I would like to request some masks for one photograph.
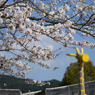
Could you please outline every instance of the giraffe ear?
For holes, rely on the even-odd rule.
[[[82,59],[85,63],[86,62],[89,60],[89,56],[87,54],[83,54]]]
[[[71,56],[76,57],[76,54],[66,54],[67,56]]]

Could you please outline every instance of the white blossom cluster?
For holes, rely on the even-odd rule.
[[[49,69],[50,67],[50,66],[46,64],[42,64],[42,62],[39,62],[38,65],[39,65],[43,68],[46,67],[44,68]]]
[[[38,45],[34,45],[31,49],[32,54],[29,56],[31,62],[32,61],[34,63],[36,63],[38,59],[39,60],[44,60],[44,61],[52,59],[56,56],[52,51],[52,47],[50,46],[47,47],[43,49],[39,46]]]
[[[7,52],[7,55],[3,56],[1,54],[0,59],[0,61],[3,65],[2,69],[2,73],[7,72],[13,75],[18,76],[25,76],[25,71],[29,70],[33,70],[35,68],[31,68],[29,63],[36,63],[42,67],[49,69],[51,67],[47,64],[44,64],[43,60],[44,61],[55,59],[57,54],[58,53],[54,52],[53,46],[47,46],[43,44],[43,36],[45,36],[56,42],[60,44],[64,47],[68,47],[68,45],[73,45],[86,46],[91,48],[95,48],[95,44],[88,40],[82,41],[79,39],[77,39],[76,34],[79,33],[84,37],[84,36],[88,37],[95,38],[95,2],[90,2],[88,3],[89,0],[67,0],[63,1],[59,0],[53,0],[48,4],[45,3],[39,0],[24,0],[16,0],[9,4],[6,0],[0,0],[0,53],[3,52]],[[24,61],[29,64],[24,64],[23,61]],[[14,56],[10,56],[10,54],[12,55]],[[16,68],[16,70],[13,69]]]
[[[27,64],[24,64],[22,62],[17,62],[15,61],[15,58],[7,59],[6,57],[2,57],[2,56],[0,56],[0,65],[2,65],[0,66],[1,67],[0,69],[2,70],[2,72],[0,72],[2,75],[3,73],[8,73],[12,75],[15,75],[17,77],[20,76],[25,78],[25,70],[29,71],[29,70],[33,70],[34,68],[32,68],[28,66],[28,63]],[[15,72],[14,67],[17,68],[18,72]],[[2,67],[1,66],[2,66]]]
[[[37,84],[39,86],[50,85],[50,82],[45,82],[33,80],[26,80],[25,83],[28,84]]]
[[[85,47],[95,48],[95,44],[91,43],[90,43],[87,41],[80,41],[82,42],[76,41],[72,41],[71,44],[74,45],[87,46]]]

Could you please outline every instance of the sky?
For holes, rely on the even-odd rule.
[[[30,71],[26,73],[27,78],[33,79],[36,80],[46,81],[54,79],[61,81],[63,77],[67,67],[71,64],[69,63],[77,62],[77,59],[73,57],[70,57],[65,54],[70,53],[71,53],[75,54],[76,52],[76,50],[72,48],[67,47],[67,48],[61,46],[62,48],[62,52],[61,53],[57,58],[53,60],[49,60],[48,62],[43,62],[51,66],[52,67],[48,70],[44,68],[42,68],[39,66],[35,64],[34,63],[35,70],[34,71]],[[84,49],[84,53],[89,55],[90,58],[88,59],[93,62],[94,66],[95,64],[95,60],[94,62],[95,58],[95,48],[92,49],[87,47],[83,47]],[[48,46],[49,45],[53,45],[53,46],[56,50],[59,46],[60,47],[60,45],[57,44],[59,43],[54,43],[56,42],[49,40],[51,39],[47,39],[46,37],[43,37],[44,42],[43,43]],[[77,37],[76,35],[77,39],[86,40],[84,39],[90,40],[90,41],[95,43],[95,40],[93,39],[88,38],[90,37],[86,38],[82,38],[81,36],[77,35]],[[53,68],[56,67],[60,67],[54,71]],[[11,1],[13,0],[9,0],[9,3],[13,2]],[[80,49],[82,48],[78,46],[75,47],[78,47]],[[32,64],[33,65],[32,63],[29,64]]]
[[[71,64],[69,63],[77,62],[77,59],[75,57],[71,57],[66,55],[68,53],[76,54],[76,50],[72,48],[64,48],[63,46],[63,49],[61,53],[56,59],[48,61],[49,62],[44,62],[50,65],[52,67],[48,70],[44,68],[44,69],[38,66],[37,67],[34,71],[27,73],[28,78],[37,80],[41,80],[42,81],[55,79],[61,81],[63,77],[67,67]],[[88,47],[81,47],[84,49],[84,53],[89,55],[89,60],[92,61],[95,66],[95,60],[94,62],[95,58],[95,48],[92,49]],[[52,42],[53,47],[57,47],[59,45],[57,44]],[[48,45],[49,41],[50,40],[45,39],[44,41],[47,42]],[[53,68],[56,67],[60,67],[54,71]],[[82,48],[78,46],[75,47],[79,48],[79,50]]]

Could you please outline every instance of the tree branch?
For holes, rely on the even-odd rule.
[[[7,0],[0,6],[0,8],[4,7],[4,5],[9,1]]]

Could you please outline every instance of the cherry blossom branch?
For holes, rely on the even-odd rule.
[[[81,29],[81,26],[80,28],[71,26],[71,28],[79,31],[90,35],[94,38],[95,38],[95,35],[93,34],[91,34],[91,33]]]
[[[9,1],[7,0],[0,6],[0,8],[1,8],[5,6],[5,4]]]

